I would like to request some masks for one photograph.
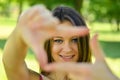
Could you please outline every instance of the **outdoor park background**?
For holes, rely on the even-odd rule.
[[[48,9],[52,10],[55,6],[60,5],[66,5],[71,7],[75,9],[80,13],[82,14],[87,23],[87,24],[91,31],[91,35],[97,32],[98,34],[99,32],[99,41],[105,53],[106,57],[106,61],[107,61],[109,66],[113,72],[114,73],[120,78],[120,25],[119,27],[120,21],[120,0],[0,0],[0,80],[7,80],[4,69],[2,61],[2,57],[4,46],[5,43],[8,37],[15,27],[16,25],[17,19],[20,13],[23,11],[36,4],[44,4]],[[39,70],[38,65],[31,50],[29,50],[28,53],[26,60],[28,67],[38,72]],[[103,73],[99,73],[97,74],[101,74]]]

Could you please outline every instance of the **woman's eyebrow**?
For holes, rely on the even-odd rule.
[[[70,37],[72,38],[75,39],[73,38],[78,38],[78,36],[72,36],[74,37]]]
[[[54,36],[53,39],[56,38],[62,38],[64,37],[58,36]]]

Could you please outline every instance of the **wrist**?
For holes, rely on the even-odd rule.
[[[16,27],[12,34],[12,38],[15,39],[12,41],[16,41],[14,42],[20,46],[25,48],[26,47],[27,49],[27,45],[24,40],[22,36],[22,33],[20,28],[18,27]]]

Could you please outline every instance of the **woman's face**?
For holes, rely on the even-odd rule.
[[[52,45],[51,52],[52,57],[55,62],[77,62],[79,57],[78,51],[78,47],[77,42],[78,44],[78,38],[75,36],[68,36],[57,34],[53,37],[52,41]],[[68,21],[64,21],[61,25],[60,23],[61,28],[62,26],[65,27],[63,26],[72,27],[72,24]]]

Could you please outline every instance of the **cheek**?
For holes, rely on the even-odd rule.
[[[76,55],[74,59],[76,60],[74,61],[78,61],[79,57],[78,45],[74,45],[73,48],[73,50],[75,54]]]
[[[74,44],[73,47],[74,52],[77,54],[78,54],[78,45],[76,44]]]
[[[53,45],[52,48],[51,52],[52,50],[52,54],[58,53],[60,50],[59,46],[55,45]]]
[[[53,45],[51,49],[51,53],[53,58],[57,56],[59,55],[57,54],[59,54],[61,50],[60,46],[56,45]]]

